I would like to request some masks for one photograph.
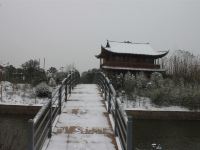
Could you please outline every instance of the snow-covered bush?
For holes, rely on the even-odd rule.
[[[147,97],[149,97],[154,104],[162,106],[168,106],[175,102],[177,95],[175,91],[173,91],[173,89],[166,87],[162,87],[164,88],[159,88],[153,89],[148,92]],[[171,94],[173,93],[174,95]]]
[[[68,74],[67,72],[57,72],[56,74],[55,72],[55,77],[56,83],[60,84],[64,78],[66,78]]]
[[[136,85],[136,79],[134,75],[129,72],[125,74],[124,81],[124,88],[126,92],[126,93],[130,94],[131,92],[135,91]]]
[[[50,97],[51,95],[51,90],[49,86],[44,82],[43,82],[39,84],[38,84],[35,89],[36,96],[39,97],[43,98],[44,97]]]
[[[136,85],[138,89],[145,89],[147,85],[148,81],[144,73],[142,72],[140,72],[140,73],[136,75]]]
[[[81,75],[80,82],[84,84],[94,83],[96,77],[96,73],[100,70],[94,68],[94,69],[89,70],[82,73]]]
[[[152,88],[158,88],[163,87],[163,81],[164,83],[163,78],[163,77],[161,73],[155,72],[151,74],[151,76],[150,80]]]
[[[49,82],[49,86],[54,87],[56,86],[56,80],[55,82],[54,78],[50,78]]]
[[[124,77],[124,90],[125,90],[128,97],[133,100],[140,96],[145,97],[149,97],[151,100],[151,102],[157,105],[162,106],[173,106],[171,105],[178,106],[183,106],[193,110],[200,109],[200,86],[197,84],[190,84],[186,83],[182,77],[178,80],[176,80],[168,78],[164,79],[162,75],[162,74],[156,72],[151,75],[150,79],[146,78],[144,74],[142,73],[138,74],[136,77],[130,73],[128,72]]]
[[[124,78],[122,73],[120,73],[120,74],[116,76],[116,82],[117,90],[118,88],[121,92],[123,90],[124,84]]]
[[[158,88],[154,88],[148,89],[148,92],[146,92],[146,96],[150,98],[153,103],[158,105],[161,106],[169,106],[173,105],[178,106],[183,106],[193,110],[200,109],[200,88],[199,86],[195,87],[190,85],[185,85],[182,80],[174,82],[173,80],[169,79],[164,79],[163,86],[163,87]]]
[[[180,88],[177,87],[173,81],[174,80],[168,79],[161,79],[163,78],[158,79],[158,81],[152,79],[160,78],[158,76],[154,74],[154,77],[151,77],[151,84],[152,82],[151,88],[148,88],[147,97],[150,97],[151,101],[155,104],[163,106],[163,105],[166,106],[177,104],[179,100]],[[160,85],[159,81],[160,79],[161,83]]]

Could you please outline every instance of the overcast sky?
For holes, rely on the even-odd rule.
[[[99,66],[99,61],[93,56],[100,52],[101,44],[105,43],[107,39],[112,40],[123,41],[127,40],[135,42],[150,42],[152,47],[156,50],[168,50],[183,49],[198,54],[200,53],[200,0],[0,0],[0,63],[4,63],[9,62],[17,66],[30,59],[39,59],[46,58],[46,69],[50,66],[54,66],[58,68],[69,64],[73,64],[82,71]]]

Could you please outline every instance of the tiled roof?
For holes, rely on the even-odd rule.
[[[128,41],[124,42],[118,42],[112,41],[108,41],[107,45],[104,47],[103,45],[104,49],[106,49],[108,51],[115,53],[131,54],[142,55],[149,55],[154,56],[167,54],[169,52],[167,51],[156,51],[151,47],[149,43],[133,43]]]

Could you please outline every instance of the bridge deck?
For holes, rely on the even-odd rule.
[[[108,114],[105,107],[105,104],[102,97],[101,97],[97,87],[95,84],[78,84],[74,89],[68,101],[65,102],[63,110],[53,131],[52,137],[46,150],[117,150],[112,129],[108,118]]]

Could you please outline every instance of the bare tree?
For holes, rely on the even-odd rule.
[[[166,58],[162,60],[162,64],[164,65],[167,70],[167,75],[171,76],[176,79],[181,78],[185,79],[185,81],[192,82],[200,82],[200,58],[199,56],[195,56],[189,52],[188,51],[178,50],[179,51],[175,51],[169,58]]]

